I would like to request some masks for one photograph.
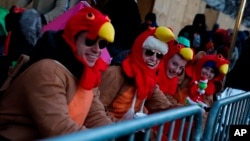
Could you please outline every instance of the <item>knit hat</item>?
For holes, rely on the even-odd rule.
[[[213,61],[210,60],[206,62],[203,66],[204,67],[209,67],[213,69],[216,76],[218,73],[218,68],[216,67],[216,63]]]
[[[204,67],[207,67],[216,68],[216,63],[213,61],[207,61],[204,65]]]
[[[154,49],[161,52],[161,53],[166,54],[168,50],[168,47],[167,42],[168,42],[174,39],[174,35],[172,31],[168,28],[164,26],[160,26],[156,28],[149,28],[144,32],[139,35],[136,39],[132,47],[131,53],[128,55],[122,63],[122,67],[126,75],[130,78],[135,78],[135,81],[137,89],[137,95],[139,99],[144,99],[151,96],[157,80],[156,73],[158,69],[159,66],[154,69],[149,68],[145,62],[144,62],[142,54],[143,50],[143,48]]]
[[[82,88],[89,90],[99,85],[101,78],[101,72],[105,70],[107,66],[107,64],[100,58],[98,59],[93,67],[88,66],[88,65],[84,59],[76,53],[77,48],[75,42],[75,37],[81,32],[86,30],[87,34],[86,38],[90,40],[96,40],[98,37],[109,42],[113,42],[114,40],[114,29],[112,25],[108,16],[104,15],[99,11],[94,8],[90,7],[86,7],[82,9],[78,12],[78,13],[71,17],[66,24],[65,29],[64,27],[63,37],[69,45],[78,60],[83,63],[84,67],[84,72],[83,72],[80,84]]]
[[[180,36],[179,38],[178,36],[178,43],[181,44],[186,47],[190,47],[190,43],[189,39],[185,38],[187,37]]]

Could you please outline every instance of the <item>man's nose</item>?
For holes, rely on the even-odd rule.
[[[99,48],[99,44],[97,43],[91,48],[94,53],[98,53],[102,50]]]
[[[157,57],[155,52],[150,58],[150,60],[155,61],[157,60]]]

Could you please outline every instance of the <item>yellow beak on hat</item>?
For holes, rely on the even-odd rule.
[[[109,42],[114,42],[115,31],[113,25],[109,22],[105,22],[101,27],[98,33],[98,36],[103,39]]]
[[[229,67],[229,65],[227,64],[223,64],[223,65],[219,67],[220,74],[221,73],[225,75],[227,74]]]
[[[181,54],[181,55],[185,60],[189,61],[193,59],[194,52],[193,51],[191,48],[181,48],[179,54]]]
[[[174,39],[175,36],[173,32],[168,28],[164,26],[160,26],[156,28],[155,35],[158,39],[164,42],[168,42]]]

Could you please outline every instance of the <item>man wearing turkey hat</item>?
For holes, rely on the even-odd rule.
[[[162,60],[164,55],[168,53],[168,47],[167,42],[174,39],[174,34],[168,27],[160,26],[156,28],[150,28],[139,35],[136,39],[132,47],[130,54],[126,57],[121,66],[110,66],[107,71],[104,72],[101,83],[99,87],[101,93],[100,98],[104,105],[110,115],[114,117],[113,120],[114,122],[123,120],[127,120],[140,117],[146,116],[147,114],[144,107],[150,110],[156,111],[165,110],[171,107],[171,106],[164,95],[159,89],[159,87],[156,87],[157,79],[156,75],[158,71],[158,67]]]
[[[114,38],[114,29],[108,17],[104,15],[95,9],[90,7],[86,7],[73,16],[69,20],[64,30],[56,32],[51,31],[44,33],[43,37],[39,40],[34,52],[31,56],[26,69],[19,74],[17,78],[13,81],[2,97],[0,105],[0,138],[6,138],[12,140],[33,140],[56,136],[81,130],[88,128],[109,124],[113,122],[107,117],[102,104],[99,100],[99,92],[97,88],[101,79],[101,72],[105,71],[107,64],[100,58],[101,50],[104,46],[103,42],[113,42]]]

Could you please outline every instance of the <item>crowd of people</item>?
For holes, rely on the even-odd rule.
[[[4,38],[7,46],[7,53],[1,55],[7,59],[7,68],[17,62],[20,55],[25,54],[29,57],[29,61],[23,65],[12,79],[8,88],[1,91],[0,102],[0,140],[29,140],[42,139],[111,124],[121,121],[144,117],[151,114],[186,105],[198,105],[203,112],[205,121],[210,108],[215,100],[218,93],[222,91],[225,86],[249,91],[248,84],[242,85],[240,77],[233,77],[237,74],[248,79],[247,68],[244,74],[240,72],[244,67],[249,50],[249,32],[245,31],[240,32],[236,42],[232,57],[228,55],[232,34],[230,29],[224,29],[215,24],[212,30],[208,31],[204,14],[196,14],[193,21],[192,25],[187,25],[181,29],[178,35],[174,35],[173,28],[157,24],[156,14],[151,12],[145,16],[145,21],[141,23],[137,5],[134,0],[125,3],[133,5],[134,11],[123,16],[123,21],[119,15],[122,10],[115,6],[119,4],[125,6],[119,1],[111,0],[101,8],[97,6],[96,1],[89,1],[90,6],[80,10],[67,21],[64,30],[40,32],[43,26],[50,23],[56,17],[75,5],[75,1],[51,1],[54,5],[48,7],[44,4],[53,5],[37,0],[33,0],[33,9],[23,8],[32,1],[20,1],[17,6],[13,6],[5,17],[5,26],[10,38]],[[106,47],[113,59],[110,65],[101,58],[102,49]],[[169,126],[167,123],[164,127],[164,133],[162,140],[166,139]],[[4,68],[6,72],[1,79],[1,86],[10,72]],[[177,139],[177,129],[174,133],[173,139]],[[229,73],[224,87],[223,83],[228,72]],[[129,19],[134,21],[126,21]]]

